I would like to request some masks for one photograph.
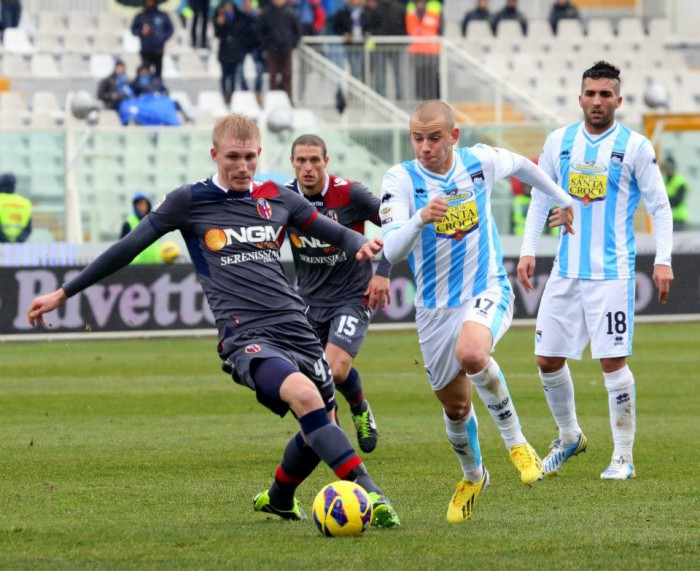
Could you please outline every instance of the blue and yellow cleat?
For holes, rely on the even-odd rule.
[[[628,480],[636,477],[636,473],[631,459],[624,456],[619,456],[612,459],[611,464],[602,472],[600,476],[602,480]]]
[[[296,498],[294,498],[294,504],[292,510],[282,510],[275,507],[270,502],[269,491],[265,491],[257,494],[253,500],[254,508],[255,512],[262,512],[272,514],[280,517],[285,520],[296,521],[307,520],[307,516]]]
[[[557,475],[566,461],[570,458],[586,451],[587,447],[587,440],[584,434],[580,434],[576,442],[573,443],[563,444],[560,439],[553,440],[550,446],[550,451],[543,461],[542,478],[548,478]]]
[[[368,494],[373,506],[373,512],[371,526],[386,529],[400,526],[400,520],[395,510],[387,498],[375,492],[370,492]]]

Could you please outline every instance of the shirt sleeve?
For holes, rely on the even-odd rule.
[[[151,214],[149,214],[130,232],[123,238],[114,244],[80,272],[76,277],[62,286],[67,296],[71,297],[127,265],[141,252],[164,234],[156,229],[150,220]]]
[[[398,167],[394,167],[383,176],[380,213],[384,243],[384,255],[393,264],[407,257],[425,225],[421,219],[420,212],[411,212],[415,209],[410,198],[410,181],[405,173]]]
[[[367,187],[362,184],[354,181],[349,188],[351,202],[359,220],[370,221],[378,226],[380,225],[379,212],[380,201],[378,197],[373,194]]]
[[[555,201],[548,195],[541,191],[534,185],[531,192],[531,202],[527,214],[520,256],[535,256],[537,244],[547,220],[549,212]],[[546,141],[539,159],[539,168],[551,181],[556,180],[556,173],[554,164],[552,163],[550,150],[551,144],[551,136]],[[572,199],[568,197],[571,205]]]
[[[175,230],[186,228],[190,220],[189,216],[191,201],[191,186],[185,185],[167,194],[160,203],[153,207],[149,214],[152,224],[163,234]]]
[[[657,163],[655,152],[651,143],[648,139],[644,139],[636,158],[634,166],[638,184],[646,210],[652,217],[656,249],[655,264],[671,266],[673,239],[673,229],[672,212],[661,173]]]
[[[525,157],[509,151],[505,149],[498,149],[499,153],[506,153],[510,155],[513,167],[511,172],[505,176],[513,176],[525,183],[530,185],[546,195],[555,203],[564,208],[568,208],[573,206],[573,199],[558,185],[554,181],[554,177],[550,177],[543,169]]]
[[[300,195],[281,186],[280,191],[284,195],[290,214],[288,222],[290,226],[296,227],[303,232],[328,243],[340,246],[348,256],[354,256],[361,247],[368,240],[361,234],[345,227],[325,216],[321,216],[316,208],[310,202]]]

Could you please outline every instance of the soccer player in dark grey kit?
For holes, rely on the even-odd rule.
[[[280,260],[280,249],[286,227],[294,225],[320,240],[340,245],[348,256],[368,259],[381,249],[381,240],[370,241],[321,215],[306,199],[273,182],[253,183],[260,148],[260,133],[254,121],[234,113],[217,121],[213,130],[212,158],[217,164],[217,175],[174,190],[129,233],[58,290],[34,299],[28,311],[30,325],[45,324],[44,314],[62,305],[67,299],[128,264],[142,250],[169,231],[180,229],[219,331],[218,351],[221,358],[231,364],[233,380],[254,390],[259,402],[282,417],[291,409],[302,430],[288,442],[271,487],[254,498],[254,511],[271,513],[289,520],[307,519],[295,496],[295,490],[323,459],[339,479],[355,481],[368,491],[374,506],[372,525],[379,527],[399,526],[398,515],[371,478],[345,433],[334,423],[336,405],[331,373],[320,342],[304,316],[305,307],[285,277]]]
[[[297,276],[298,292],[308,307],[307,318],[324,345],[337,390],[343,395],[349,404],[360,447],[363,452],[372,452],[376,446],[378,433],[372,412],[365,397],[359,372],[353,367],[353,362],[367,334],[372,309],[390,302],[389,277],[392,265],[383,257],[374,276],[371,261],[348,257],[342,249],[318,240],[295,228],[290,228],[289,234]],[[297,177],[284,186],[302,195],[323,214],[345,226],[363,234],[365,221],[370,221],[379,226],[380,200],[362,184],[328,174],[325,169],[330,159],[325,142],[317,135],[305,134],[293,141],[290,158]]]

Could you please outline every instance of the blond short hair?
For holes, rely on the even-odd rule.
[[[218,148],[220,143],[226,140],[253,141],[259,145],[261,141],[261,136],[260,131],[256,123],[250,118],[244,115],[236,113],[232,113],[217,120],[212,131],[212,141],[214,148]]]

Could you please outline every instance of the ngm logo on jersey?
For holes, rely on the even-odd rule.
[[[444,217],[439,221],[434,223],[436,235],[443,238],[451,238],[459,241],[466,235],[478,227],[479,221],[478,212],[473,191],[458,193],[457,189],[444,190],[448,204],[448,209]]]
[[[215,252],[219,251],[234,242],[241,243],[261,244],[267,242],[273,242],[279,245],[279,240],[283,227],[276,228],[272,226],[248,226],[250,227],[230,228],[223,229],[215,228],[207,230],[204,235],[204,240],[208,249]]]
[[[568,189],[571,196],[581,202],[587,207],[593,202],[605,200],[607,192],[607,183],[608,181],[607,168],[597,164],[593,161],[589,161],[582,163],[576,163],[571,165],[569,174]]]
[[[331,248],[334,253],[338,248],[311,236],[298,235],[292,232],[289,232],[290,243],[297,249],[306,248]]]

